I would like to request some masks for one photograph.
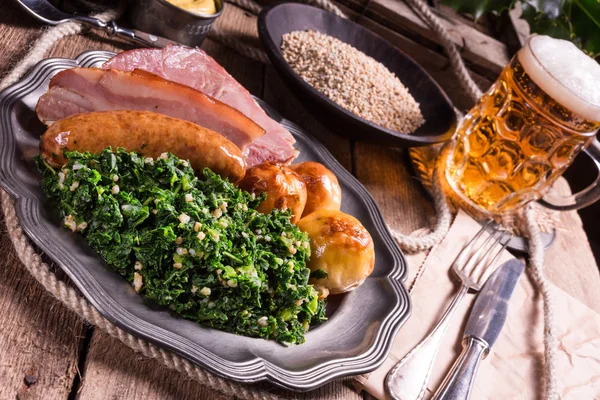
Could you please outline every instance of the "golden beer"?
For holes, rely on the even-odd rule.
[[[482,211],[493,214],[500,214],[510,211],[542,196],[571,163],[576,155],[591,142],[600,125],[600,108],[578,95],[556,79],[556,75],[563,76],[574,71],[563,71],[554,65],[562,62],[554,55],[540,56],[540,51],[546,50],[539,39],[557,41],[543,36],[534,36],[517,54],[505,68],[497,80],[465,117],[458,129],[454,146],[447,159],[446,176],[449,184],[464,201]],[[550,67],[550,72],[543,64],[544,60]],[[533,46],[537,41],[540,49]]]

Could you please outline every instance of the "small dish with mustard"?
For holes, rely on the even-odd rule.
[[[132,0],[127,11],[129,21],[135,28],[152,34],[164,37],[188,46],[199,46],[206,37],[214,21],[221,15],[224,5],[224,0]]]

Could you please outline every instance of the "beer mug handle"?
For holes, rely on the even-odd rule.
[[[574,210],[586,207],[592,204],[600,199],[600,143],[596,138],[594,141],[584,150],[593,161],[598,171],[598,175],[593,183],[589,186],[581,191],[570,196],[561,196],[554,193],[547,193],[539,202],[546,207],[552,209],[562,211]]]

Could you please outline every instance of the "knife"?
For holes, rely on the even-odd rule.
[[[431,400],[455,400],[468,399],[480,361],[485,358],[498,337],[506,319],[508,304],[518,280],[524,269],[524,264],[516,259],[511,259],[498,268],[485,284],[477,297],[469,317],[463,336],[463,351],[444,380],[442,384]]]
[[[117,36],[128,40],[138,45],[145,47],[155,47],[162,48],[168,45],[177,43],[168,39],[133,29],[129,29],[121,27],[114,21],[105,22],[93,17],[78,15],[72,15],[59,10],[46,0],[17,0],[17,3],[23,7],[25,11],[42,22],[54,25],[65,22],[72,21],[77,21],[85,24],[89,27],[103,30],[111,36]]]

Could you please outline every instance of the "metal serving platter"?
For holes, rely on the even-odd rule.
[[[403,283],[407,273],[407,264],[386,226],[381,213],[367,190],[315,139],[296,125],[284,119],[261,100],[256,99],[268,113],[293,133],[301,154],[297,161],[312,160],[323,163],[337,175],[343,191],[342,210],[357,217],[371,233],[375,244],[376,258],[374,271],[364,284],[349,294],[333,297],[328,305],[329,320],[306,335],[306,344],[285,347],[273,341],[239,336],[209,328],[181,318],[138,295],[126,281],[108,268],[100,257],[89,248],[81,237],[62,228],[56,212],[48,206],[39,187],[39,175],[31,159],[38,153],[39,137],[46,129],[38,120],[34,111],[38,98],[46,91],[51,77],[62,70],[79,66],[98,66],[115,54],[102,51],[89,51],[72,60],[56,58],[41,61],[19,82],[0,93],[0,186],[16,199],[17,214],[22,227],[31,240],[66,272],[88,300],[108,319],[126,331],[175,352],[220,376],[242,382],[268,381],[285,388],[300,391],[312,390],[335,378],[368,372],[380,366],[388,354],[395,334],[410,314],[410,300]]]

